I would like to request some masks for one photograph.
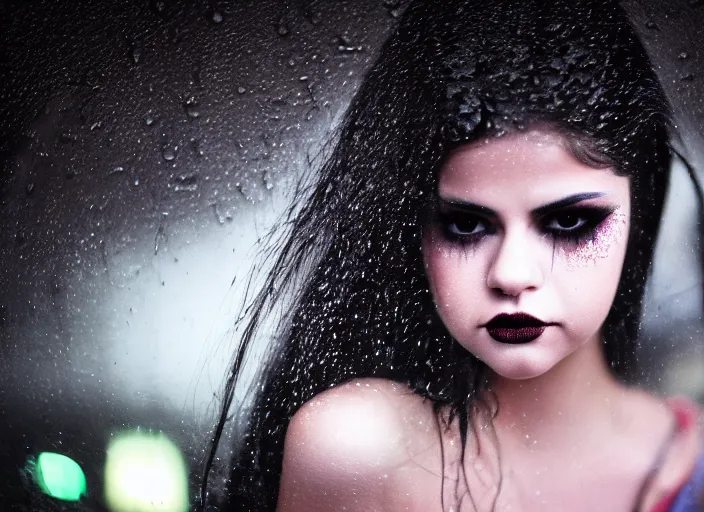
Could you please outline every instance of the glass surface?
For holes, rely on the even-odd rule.
[[[164,477],[162,498],[174,512],[197,499],[204,458],[221,403],[223,385],[238,338],[244,298],[261,280],[248,281],[253,268],[267,269],[259,244],[289,204],[299,177],[318,169],[350,98],[408,2],[373,0],[294,2],[189,2],[185,1],[55,2],[12,0],[0,4],[0,252],[0,411],[0,508],[22,510],[163,510],[122,504],[112,496],[110,475],[123,484],[122,470],[110,466],[116,436],[147,431],[147,444],[128,447],[128,462],[140,454],[169,466],[134,481]],[[704,353],[702,317],[701,201],[682,162],[676,161],[643,318],[641,357],[644,386],[666,394],[684,394],[704,403]],[[703,181],[704,61],[700,39],[704,8],[699,2],[651,0],[627,4],[674,107],[680,148]],[[37,476],[28,475],[27,461],[36,461]]]

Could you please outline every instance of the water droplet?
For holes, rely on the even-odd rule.
[[[35,189],[35,184],[32,182],[31,182],[26,185],[26,191],[27,195],[31,195]]]
[[[244,94],[246,91],[245,87],[240,86],[239,88],[238,86],[238,90],[237,88],[239,94]]]
[[[160,224],[157,229],[154,239],[154,255],[157,255],[160,249],[166,245],[168,241],[168,237],[163,224]]]
[[[193,173],[191,174],[178,176],[174,178],[174,190],[178,192],[179,191],[186,191],[193,192],[198,190],[198,181],[199,177],[197,173]]]
[[[265,186],[266,190],[270,190],[274,188],[274,186],[272,178],[269,172],[267,171],[266,171],[263,176],[263,182]]]
[[[286,23],[282,21],[274,25],[278,34],[279,35],[283,37],[284,37],[290,34],[290,29]]]
[[[222,225],[226,222],[232,221],[233,217],[229,212],[223,212],[222,209],[218,203],[212,203],[213,211],[216,219],[218,223]]]
[[[223,21],[223,17],[222,13],[218,12],[219,11],[214,11],[212,17],[212,21],[217,24],[221,23]]]
[[[140,60],[142,59],[143,53],[143,49],[140,47],[134,47],[131,52],[132,58],[135,64],[139,64]]]
[[[110,175],[124,172],[124,168],[121,166],[116,166],[110,170],[108,174]]]
[[[688,59],[689,55],[685,50],[678,55],[678,59],[680,60],[684,60]]]
[[[403,11],[402,4],[401,0],[384,0],[383,3],[384,8],[386,8],[389,13],[393,18],[399,18]]]
[[[200,112],[198,109],[198,101],[194,96],[190,96],[184,103],[184,108],[188,116],[192,118],[197,118],[200,116]]]
[[[200,141],[196,139],[192,139],[191,142],[191,146],[193,151],[196,155],[200,157],[203,156],[204,152],[201,145]]]
[[[69,132],[65,132],[60,135],[59,140],[62,144],[68,144],[75,143],[77,140],[77,136],[74,135]]]
[[[344,53],[350,53],[363,51],[363,46],[359,45],[355,45],[347,36],[341,35],[337,37],[338,51]]]
[[[307,121],[311,121],[315,115],[315,113],[320,109],[316,106],[312,106],[307,112],[305,116],[305,120]]]
[[[165,161],[172,161],[176,158],[177,154],[178,146],[164,146],[162,150],[162,155]]]
[[[164,12],[166,5],[164,0],[151,0],[150,4],[153,11],[158,14],[162,14]]]
[[[147,126],[151,126],[153,125],[155,121],[154,117],[150,114],[148,114],[144,119],[144,121]]]
[[[93,131],[94,131],[101,128],[102,127],[102,123],[103,122],[99,121],[94,123],[90,126],[90,130]]]

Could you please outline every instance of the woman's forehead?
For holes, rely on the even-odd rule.
[[[442,198],[472,199],[479,202],[495,196],[499,198],[532,195],[538,200],[544,198],[548,200],[556,196],[586,192],[603,192],[607,195],[628,193],[628,178],[616,175],[611,168],[594,168],[578,160],[569,152],[563,135],[540,131],[528,131],[477,141],[459,148],[452,153],[440,171],[438,191]]]

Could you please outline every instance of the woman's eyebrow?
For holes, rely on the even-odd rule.
[[[535,216],[542,216],[588,199],[592,199],[604,196],[606,194],[602,192],[589,192],[585,193],[575,194],[547,204],[534,209],[530,212]]]
[[[531,211],[531,214],[539,217],[572,205],[585,200],[601,197],[606,194],[602,192],[589,192],[571,195],[536,208]],[[498,217],[497,212],[485,206],[468,201],[454,198],[445,198],[439,197],[440,202],[452,208],[463,212],[479,214],[489,217]]]
[[[488,217],[498,217],[498,214],[493,210],[487,207],[469,201],[453,198],[445,198],[439,197],[440,204],[441,203],[448,206],[455,210],[461,211],[467,213],[479,214]]]

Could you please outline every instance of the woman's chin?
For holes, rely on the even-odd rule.
[[[534,365],[527,364],[523,365],[519,364],[508,366],[500,364],[494,366],[489,365],[493,373],[500,378],[511,380],[527,380],[536,378],[548,373],[552,367],[548,368],[537,367]]]
[[[524,353],[519,353],[525,351],[515,351],[509,354],[492,354],[492,357],[485,358],[484,361],[496,376],[506,379],[515,380],[525,380],[537,378],[548,373],[564,358],[557,354],[549,353],[540,353],[544,351],[529,350]]]

